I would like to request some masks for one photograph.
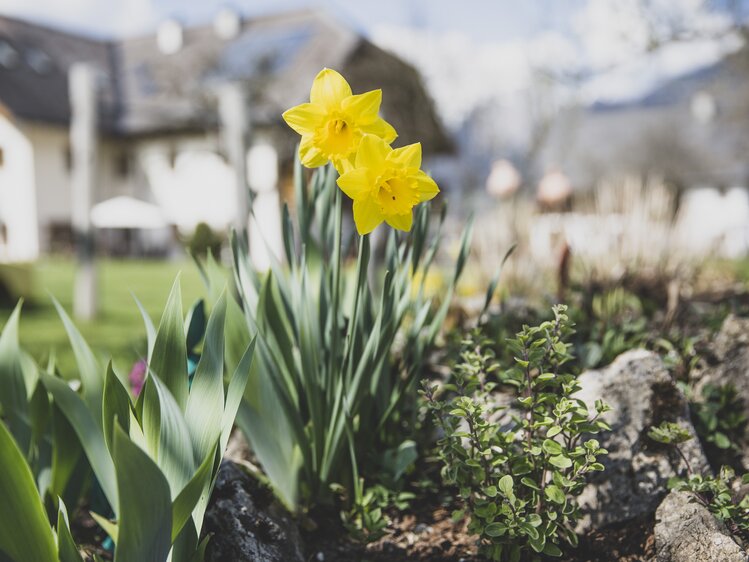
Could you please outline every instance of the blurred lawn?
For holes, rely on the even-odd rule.
[[[105,361],[111,356],[121,372],[128,373],[132,364],[146,352],[145,332],[140,314],[132,294],[138,297],[157,326],[170,289],[177,274],[181,271],[181,284],[185,313],[195,300],[205,295],[204,287],[195,263],[188,261],[99,260],[97,264],[99,295],[99,311],[96,319],[90,323],[74,320],[96,355]],[[67,377],[76,377],[75,361],[63,326],[48,294],[54,295],[72,316],[72,298],[74,274],[74,262],[69,259],[54,258],[42,260],[34,264],[31,297],[24,303],[20,326],[21,343],[42,365],[46,365],[51,349],[55,352],[57,363],[62,374]],[[0,325],[4,325],[12,310],[0,309]]]

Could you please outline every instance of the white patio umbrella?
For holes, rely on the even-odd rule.
[[[168,223],[160,207],[156,205],[128,196],[118,196],[97,204],[91,209],[91,221],[98,228],[143,229],[158,229],[168,227]]]

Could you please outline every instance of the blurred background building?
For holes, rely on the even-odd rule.
[[[219,0],[190,5],[167,0],[129,0],[116,5],[98,0],[77,0],[68,6],[49,0],[1,0],[0,5],[0,260],[25,262],[47,252],[68,251],[72,245],[68,71],[74,63],[87,63],[95,70],[97,83],[98,153],[91,215],[100,252],[118,255],[171,255],[202,225],[201,231],[224,237],[236,213],[238,188],[273,194],[263,204],[287,200],[295,136],[280,120],[281,111],[306,99],[312,78],[325,65],[343,72],[356,91],[383,88],[383,114],[400,131],[396,146],[421,140],[428,170],[436,177],[458,223],[471,211],[497,221],[497,208],[532,204],[526,230],[547,231],[535,223],[562,225],[613,204],[602,205],[601,186],[663,185],[670,194],[669,220],[679,220],[685,246],[745,254],[749,246],[749,166],[748,29],[749,2],[742,0],[550,0],[453,3],[447,0],[361,1],[262,0],[229,8]],[[228,85],[240,94],[242,156],[238,164],[226,132],[236,121],[220,107]],[[498,247],[507,246],[510,232],[491,243]],[[603,220],[603,228],[615,228],[618,220]],[[540,215],[558,214],[552,222]],[[254,226],[255,238],[265,236]],[[268,228],[278,230],[276,218]]]
[[[92,219],[99,231],[98,250],[114,254],[163,255],[171,251],[175,232],[189,236],[200,222],[219,232],[226,232],[235,214],[236,188],[221,131],[220,102],[222,88],[229,83],[239,89],[244,105],[247,151],[260,144],[267,149],[264,161],[247,167],[249,186],[253,187],[252,175],[267,162],[280,166],[280,192],[287,188],[296,137],[281,121],[282,111],[309,98],[309,85],[322,67],[338,68],[358,92],[381,87],[385,91],[382,113],[396,126],[404,143],[421,139],[426,156],[450,151],[453,147],[415,68],[317,10],[305,10],[247,19],[234,10],[220,9],[211,23],[185,28],[175,19],[164,20],[152,34],[119,40],[99,40],[8,17],[0,18],[0,257],[11,261],[34,260],[41,252],[66,251],[72,245],[69,129],[70,111],[68,72],[74,63],[88,63],[96,70],[99,137]]]

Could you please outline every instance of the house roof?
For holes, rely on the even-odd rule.
[[[355,92],[371,88],[373,80],[384,92],[383,114],[399,129],[404,140],[426,139],[424,152],[442,152],[452,148],[416,70],[319,11],[305,10],[241,21],[238,33],[228,40],[218,37],[212,25],[183,29],[183,45],[175,54],[165,54],[159,49],[156,34],[117,41],[99,41],[10,18],[0,17],[0,101],[17,117],[33,121],[64,124],[69,121],[67,71],[72,64],[79,61],[91,63],[99,72],[99,102],[101,127],[107,133],[117,135],[146,135],[213,128],[218,124],[214,89],[224,82],[242,83],[248,93],[250,118],[255,125],[278,124],[283,110],[306,99],[314,76],[324,66],[336,68],[349,77]],[[356,71],[362,65],[372,70],[365,77]],[[409,104],[408,110],[398,106],[404,98]]]

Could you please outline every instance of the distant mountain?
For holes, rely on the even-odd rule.
[[[580,186],[590,185],[604,174],[639,173],[661,174],[669,180],[684,186],[703,185],[746,185],[749,176],[749,49],[743,48],[714,64],[670,80],[638,99],[617,103],[594,103],[590,107],[565,110],[555,121],[542,153],[543,167],[561,167]]]

